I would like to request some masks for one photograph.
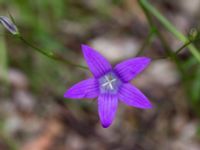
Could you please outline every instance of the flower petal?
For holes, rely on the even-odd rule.
[[[109,127],[114,119],[116,112],[118,104],[118,102],[117,95],[105,94],[103,94],[99,96],[98,101],[98,109],[99,115],[101,122],[102,126],[105,128]]]
[[[96,51],[90,47],[86,45],[82,45],[82,50],[86,61],[90,70],[96,78],[97,78],[103,75],[108,72],[108,71],[112,69],[111,64],[100,54]]]
[[[152,106],[150,102],[142,92],[138,89],[132,85],[128,83],[127,84],[123,84],[119,91],[118,95],[120,100],[126,104],[130,106],[136,107],[138,108],[147,109],[152,108]]]
[[[138,57],[124,61],[123,62],[116,65],[114,69],[115,71],[124,82],[127,82],[131,80],[132,79],[147,67],[147,66],[150,62],[151,61],[150,58],[144,57]]]
[[[98,96],[99,92],[98,88],[98,84],[96,80],[93,78],[89,78],[91,79],[84,80],[76,84],[69,89],[68,89],[64,95],[65,98],[79,99],[84,98],[94,98]]]

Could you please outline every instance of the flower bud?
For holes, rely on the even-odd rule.
[[[9,18],[4,16],[0,16],[0,21],[5,28],[14,35],[15,35],[19,34],[18,30],[16,26]]]
[[[192,42],[193,41],[199,36],[199,32],[197,28],[192,28],[189,33],[189,38]]]

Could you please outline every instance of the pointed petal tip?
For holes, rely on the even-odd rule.
[[[85,44],[81,44],[81,47],[87,47],[89,46]]]
[[[85,56],[89,54],[91,54],[92,50],[93,51],[95,50],[89,46],[85,44],[81,44],[81,48],[83,53]]]
[[[153,107],[153,106],[149,101],[149,103],[144,105],[142,108],[143,109],[152,109]]]
[[[83,51],[90,49],[90,50],[93,49],[89,46],[85,44],[81,44],[81,47]]]
[[[144,57],[139,57],[144,60],[142,60],[143,62],[144,63],[149,64],[151,62],[151,58],[143,56]]]
[[[88,45],[84,44],[81,44],[81,48],[84,55],[86,56],[87,55],[91,55],[93,53],[97,53],[95,49],[94,49]]]
[[[138,106],[131,106],[139,109],[152,109],[153,107],[151,103],[149,101],[149,103],[137,105]]]
[[[152,59],[147,57],[146,56],[146,60],[148,64],[151,63]]]
[[[70,94],[70,90],[67,90],[64,94],[64,98],[72,98],[72,94]]]
[[[113,121],[114,120],[101,120],[101,124],[103,128],[107,128],[110,127]]]
[[[101,123],[103,128],[108,128],[111,124],[112,123]]]
[[[82,49],[88,45],[82,44],[81,43],[81,47]]]
[[[69,99],[82,99],[83,97],[84,96],[77,95],[73,93],[69,90],[70,91],[68,91],[64,94],[64,98]]]
[[[153,107],[153,106],[150,100],[148,99],[144,99],[143,104],[139,107],[137,108],[144,109],[152,109]]]
[[[69,98],[68,92],[65,92],[64,94],[64,98]]]
[[[153,107],[153,106],[149,100],[148,99],[144,99],[143,104],[142,102],[139,106],[135,106],[138,108],[143,109],[152,109]]]
[[[149,61],[147,62],[151,62],[153,60],[151,58],[147,57],[145,58]]]

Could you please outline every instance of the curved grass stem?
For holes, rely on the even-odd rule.
[[[40,53],[48,57],[49,58],[63,63],[69,65],[83,69],[88,70],[88,68],[86,67],[81,65],[75,64],[59,55],[57,55],[52,52],[48,52],[44,50],[39,48],[36,46],[32,44],[21,36],[21,35],[16,36],[24,43],[28,46],[32,48],[34,50],[35,50]]]
[[[178,39],[184,43],[187,43],[188,42],[188,38],[175,28],[165,17],[148,2],[148,0],[139,0],[139,3],[141,7],[145,8],[146,12],[147,11],[156,17],[161,24],[170,32]],[[187,46],[190,51],[195,58],[200,62],[200,53],[196,47],[192,44],[188,44]]]

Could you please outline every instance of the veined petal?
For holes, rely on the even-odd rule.
[[[114,69],[115,71],[124,82],[128,82],[129,81],[139,74],[139,73],[145,69],[150,62],[151,61],[150,58],[144,57],[135,57],[137,58],[129,59],[120,63],[116,65]]]
[[[98,110],[101,123],[104,128],[105,128],[109,127],[114,119],[116,112],[118,104],[118,100],[117,95],[105,94],[103,94],[99,96],[98,101]]]
[[[130,106],[136,107],[138,108],[147,109],[152,108],[152,106],[150,102],[144,94],[138,89],[132,85],[128,83],[127,84],[123,84],[120,89],[118,95],[120,100],[126,104]]]
[[[69,89],[68,89],[64,95],[65,98],[79,99],[84,98],[94,98],[98,96],[99,92],[98,85],[97,81],[93,78],[89,78],[91,79],[84,80],[76,84]]]
[[[112,68],[110,63],[99,53],[90,47],[86,45],[82,45],[82,50],[86,61],[90,70],[96,78],[97,78],[103,75],[108,72]]]

